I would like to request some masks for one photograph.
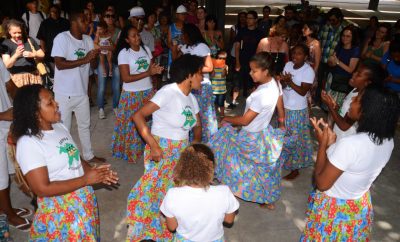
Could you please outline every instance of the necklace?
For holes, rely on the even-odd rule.
[[[281,46],[280,45],[277,49],[276,54],[274,59],[274,63],[277,63],[279,58],[279,51]],[[272,55],[273,51],[272,53],[272,40],[269,46],[270,47],[269,50],[270,55]]]

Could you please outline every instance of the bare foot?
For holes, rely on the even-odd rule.
[[[274,203],[269,203],[269,204],[267,203],[263,203],[265,204],[260,204],[260,207],[264,209],[272,210],[276,210],[274,209],[276,208]]]
[[[299,172],[296,168],[296,170],[291,171],[288,175],[284,176],[283,179],[288,180],[293,180],[299,176]]]

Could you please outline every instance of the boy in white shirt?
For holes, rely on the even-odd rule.
[[[83,13],[75,13],[71,15],[70,24],[70,30],[58,34],[54,40],[51,56],[54,57],[55,65],[54,88],[55,98],[59,105],[62,120],[65,126],[70,130],[72,118],[72,112],[74,112],[77,120],[79,137],[81,142],[83,159],[89,162],[93,162],[97,161],[104,162],[104,159],[94,156],[91,145],[90,134],[90,111],[89,98],[87,94],[89,74],[90,66],[94,67],[96,64],[96,60],[99,53],[99,49],[94,49],[93,41],[89,36],[84,35],[88,25],[88,21]]]
[[[26,4],[27,11],[21,17],[28,29],[28,35],[36,41],[36,43],[40,43],[40,41],[37,37],[37,34],[42,21],[46,19],[46,15],[42,12],[38,10],[38,4],[37,0],[28,0]]]

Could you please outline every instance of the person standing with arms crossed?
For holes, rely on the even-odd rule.
[[[54,89],[55,99],[59,104],[59,109],[61,113],[61,117],[64,124],[70,131],[71,128],[72,112],[74,112],[77,120],[79,137],[81,142],[83,159],[89,162],[104,162],[106,159],[94,156],[91,144],[90,135],[90,111],[89,98],[87,94],[90,65],[95,69],[96,64],[96,60],[99,53],[99,49],[94,49],[94,44],[92,39],[88,35],[84,35],[88,26],[88,21],[83,13],[72,13],[70,19],[70,30],[60,33],[55,38],[51,55],[55,61],[55,78]]]

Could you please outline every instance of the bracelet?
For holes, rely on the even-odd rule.
[[[285,120],[285,118],[281,117],[283,118],[278,118],[278,122],[283,123]]]

